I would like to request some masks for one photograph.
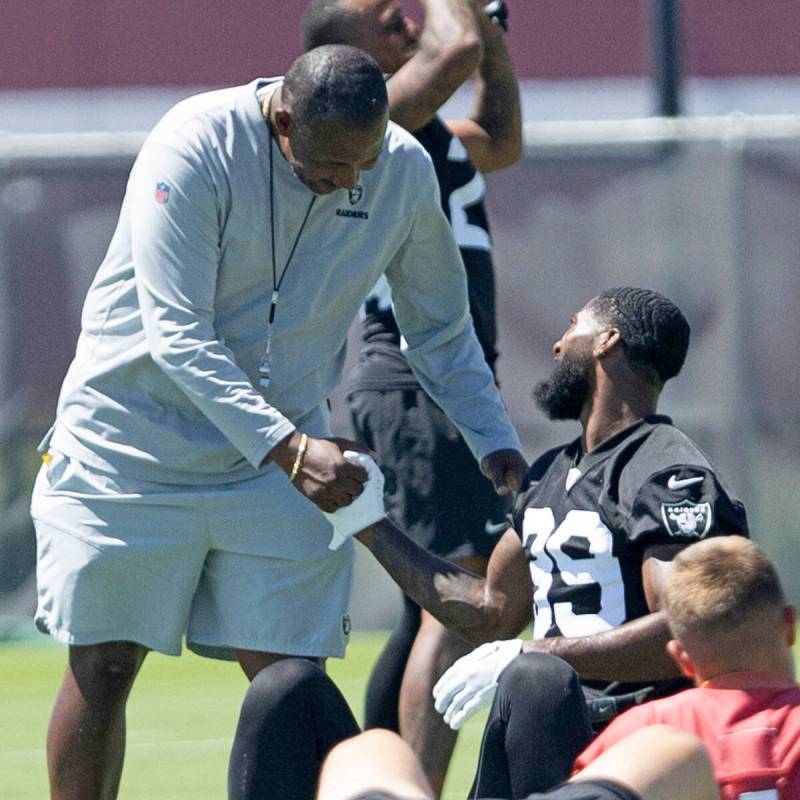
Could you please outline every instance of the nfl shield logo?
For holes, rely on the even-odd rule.
[[[712,521],[712,510],[709,503],[694,503],[689,500],[675,503],[663,503],[661,507],[662,518],[666,528],[670,535],[675,536],[702,538],[709,531]]]
[[[159,182],[156,184],[154,196],[157,203],[164,204],[168,203],[170,194],[170,187],[167,183]]]
[[[357,204],[361,199],[363,195],[364,190],[362,185],[356,184],[353,188],[349,190],[349,200],[351,205]]]

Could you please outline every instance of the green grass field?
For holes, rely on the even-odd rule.
[[[203,659],[186,652],[180,659],[151,654],[145,662],[128,705],[128,746],[120,794],[122,800],[225,800],[227,758],[246,681],[235,664]],[[0,644],[0,796],[12,800],[44,800],[48,796],[44,746],[48,715],[64,669],[67,649],[56,645],[29,642]],[[366,679],[385,635],[377,633],[358,633],[353,635],[346,660],[330,660],[328,670],[361,720]],[[464,726],[445,790],[446,800],[462,800],[470,789],[485,713]]]

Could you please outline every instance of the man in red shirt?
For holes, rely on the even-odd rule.
[[[582,769],[627,735],[647,725],[666,724],[698,736],[707,747],[724,800],[736,800],[744,795],[762,800],[798,800],[800,796],[800,688],[795,679],[792,649],[795,639],[796,610],[787,604],[774,567],[760,547],[741,537],[726,537],[707,540],[688,547],[676,557],[666,586],[665,609],[673,637],[667,648],[685,675],[694,681],[696,688],[633,708],[614,720],[576,760],[575,769]]]

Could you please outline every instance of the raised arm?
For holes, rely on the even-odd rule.
[[[511,529],[500,539],[490,558],[486,578],[467,571],[430,553],[419,546],[387,520],[383,519],[356,535],[406,594],[443,624],[475,644],[500,638],[509,638],[518,634],[530,620],[532,597],[530,577],[519,538]]]
[[[470,3],[466,0],[420,0],[425,12],[424,28],[420,37],[418,50],[409,61],[393,74],[387,84],[391,119],[412,133],[427,124],[452,94],[478,67],[481,57],[481,39]]]
[[[522,132],[519,87],[506,43],[504,30],[498,25],[492,23],[483,11],[482,3],[471,0],[474,15],[482,40],[482,56],[476,83],[475,103],[470,119],[447,121],[448,126],[464,145],[474,166],[485,173],[507,167],[519,160],[522,154]]]

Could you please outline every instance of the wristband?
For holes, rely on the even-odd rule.
[[[308,442],[308,436],[306,433],[302,433],[300,442],[296,456],[290,474],[290,482],[294,482],[298,475],[303,464]]]

